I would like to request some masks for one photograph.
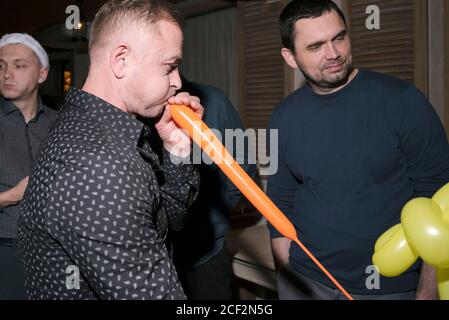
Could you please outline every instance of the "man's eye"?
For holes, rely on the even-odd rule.
[[[16,65],[17,70],[18,69],[22,69],[27,67],[24,65]]]
[[[321,47],[321,45],[313,45],[315,46],[311,46],[310,45],[309,50],[314,51],[319,50]]]
[[[170,64],[172,65],[168,65],[167,68],[167,73],[171,73],[172,72],[178,68],[178,64]]]

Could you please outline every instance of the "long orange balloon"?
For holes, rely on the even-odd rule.
[[[186,130],[194,142],[198,144],[203,150],[219,167],[225,174],[237,187],[242,193],[257,209],[282,235],[298,244],[300,247],[309,257],[326,275],[349,300],[353,300],[352,296],[348,293],[330,273],[301,242],[298,238],[295,228],[288,219],[242,168],[231,155],[215,135],[204,122],[199,119],[191,109],[183,105],[170,105],[171,113],[174,120],[178,125]]]

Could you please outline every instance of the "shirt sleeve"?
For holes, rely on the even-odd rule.
[[[267,187],[267,194],[270,198],[287,217],[291,221],[294,214],[294,203],[295,195],[298,185],[286,162],[286,137],[282,136],[282,131],[274,115],[269,124],[269,130],[278,130],[278,148],[276,148],[276,152],[278,152],[278,169],[273,175],[268,176]],[[274,238],[285,237],[269,223],[267,223],[271,238]],[[270,140],[268,141],[270,145],[277,142]],[[267,134],[267,137],[272,135]]]
[[[151,203],[152,191],[145,187],[140,188],[137,186],[148,186],[148,181],[145,176],[131,168],[133,164],[126,163],[117,156],[112,158],[104,153],[88,156],[83,156],[84,160],[79,164],[64,167],[56,177],[51,186],[51,191],[47,204],[47,227],[50,233],[62,246],[65,252],[79,269],[85,282],[92,287],[100,299],[185,299],[183,291],[177,279],[177,275],[164,243],[164,239],[159,236],[155,227]]]
[[[399,131],[400,139],[400,148],[407,161],[408,173],[414,187],[414,197],[431,197],[440,188],[449,181],[449,149],[446,134],[441,122],[434,109],[424,95],[420,93],[416,87],[411,86],[404,92],[403,99],[403,116]]]
[[[188,209],[195,200],[198,194],[200,179],[199,174],[193,164],[186,163],[191,159],[183,159],[170,154],[167,150],[163,149],[163,153],[162,172],[164,176],[163,183],[161,187],[162,195],[162,205],[168,218],[170,228],[174,231],[179,231],[183,227]]]

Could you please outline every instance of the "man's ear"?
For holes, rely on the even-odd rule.
[[[115,45],[112,50],[110,54],[110,67],[116,78],[121,79],[125,77],[127,72],[127,69],[129,65],[129,57],[130,49],[128,44],[124,43],[120,43]]]
[[[48,74],[48,70],[49,72],[48,68],[41,68],[40,71],[38,80],[38,84],[42,84],[46,81]]]
[[[298,66],[295,59],[294,55],[291,51],[291,50],[286,48],[282,48],[281,50],[281,54],[283,57],[285,61],[290,67],[294,69],[298,69]]]

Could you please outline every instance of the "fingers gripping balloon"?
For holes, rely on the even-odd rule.
[[[326,275],[349,300],[354,300],[349,294],[327,270],[299,240],[294,226],[288,219],[248,175],[229,153],[226,149],[206,124],[199,119],[190,108],[180,105],[171,105],[172,116],[176,123],[187,131],[194,142],[198,144],[203,150],[238,188],[242,193],[265,217],[279,232],[299,245],[309,257]]]
[[[375,245],[375,251],[372,259],[374,264],[378,267],[381,274],[388,277],[398,276],[414,264],[419,256],[428,264],[436,267],[439,293],[441,299],[449,300],[449,188],[449,184],[447,184],[436,193],[432,199],[422,198],[413,199],[406,204],[403,209],[401,215],[401,223],[394,226],[385,232],[377,241]]]

